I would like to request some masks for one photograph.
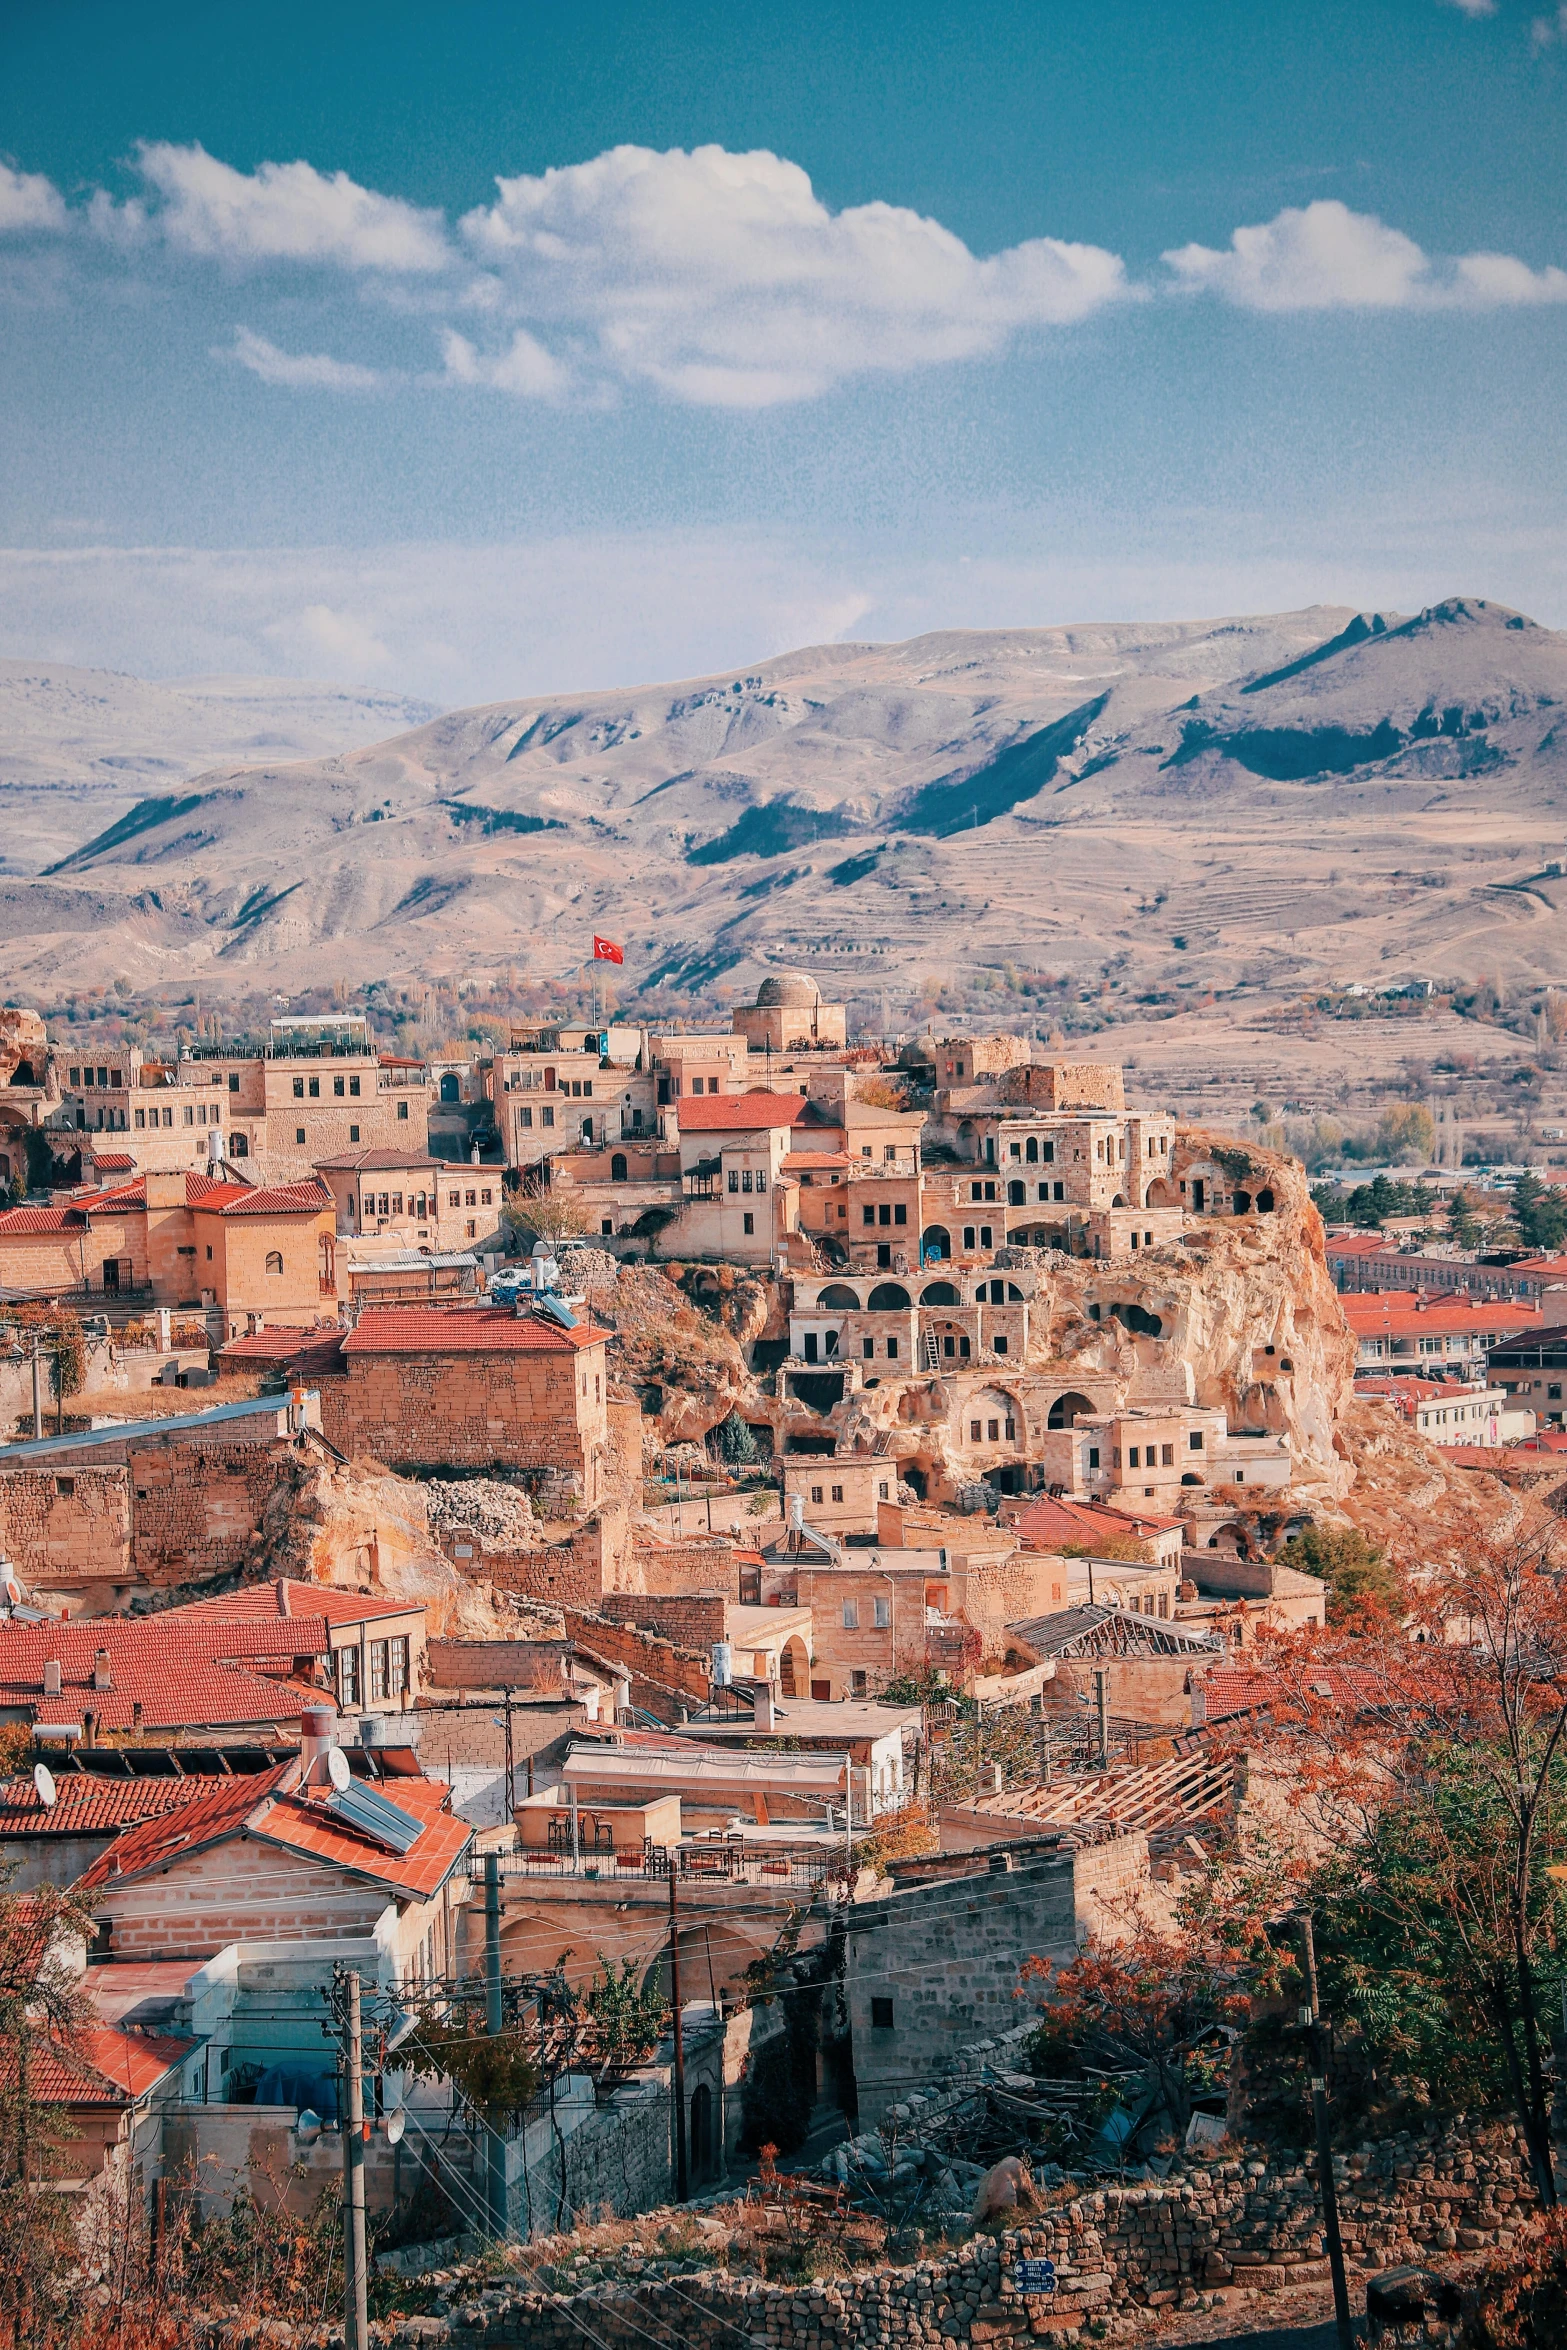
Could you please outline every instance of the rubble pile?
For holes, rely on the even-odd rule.
[[[489,1478],[434,1480],[424,1487],[430,1530],[438,1541],[458,1534],[473,1540],[480,1551],[511,1551],[536,1547],[541,1539],[528,1494],[517,1485]]]

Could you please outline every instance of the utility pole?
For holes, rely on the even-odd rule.
[[[683,2203],[688,2195],[684,2053],[677,1915],[678,1848],[670,1851],[669,1910],[671,2001],[673,2025],[674,2075],[674,2133],[676,2200]]]
[[[1095,1684],[1099,1765],[1102,1770],[1108,1770],[1110,1763],[1110,1747],[1108,1669],[1101,1665],[1095,1669]]]
[[[33,1436],[35,1440],[41,1440],[43,1433],[41,1371],[41,1355],[39,1339],[35,1336],[32,1358],[32,1386]]]
[[[492,2039],[500,2037],[503,2028],[500,1928],[501,1912],[498,1855],[489,1852],[484,1859],[486,2030]],[[491,2225],[498,2239],[506,2235],[505,2144],[491,2114],[486,2115],[488,2207]]]
[[[344,2110],[341,2119],[345,2181],[344,2242],[345,2266],[345,2350],[369,2350],[362,2068],[361,1989],[359,1972],[348,1969],[339,1979],[346,1994],[346,2026],[343,2043]]]
[[[515,1808],[513,1729],[513,1691],[509,1686],[505,1691],[505,1713],[504,1717],[506,1814],[509,1822],[512,1818]]]
[[[1332,2281],[1339,2350],[1354,2350],[1354,2337],[1339,2221],[1327,2100],[1327,2040],[1320,2020],[1313,1928],[1310,1912],[1302,1912],[1297,1921],[1307,2002],[1300,2009],[1300,2021],[1308,2036],[1311,2096],[1316,2135],[1319,2187]]]

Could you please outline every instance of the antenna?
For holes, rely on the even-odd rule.
[[[405,2134],[407,2119],[406,2111],[399,2106],[384,2117],[384,2132],[387,2143],[393,2146],[399,2144]]]
[[[53,1775],[44,1763],[40,1762],[34,1768],[33,1782],[38,1801],[47,1810],[53,1808],[57,1801],[57,1789]]]
[[[340,1747],[333,1747],[327,1752],[326,1763],[328,1776],[334,1789],[341,1793],[350,1786],[352,1776],[348,1757]]]

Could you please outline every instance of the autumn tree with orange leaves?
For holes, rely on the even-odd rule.
[[[1318,1913],[1326,1977],[1372,2038],[1437,2072],[1445,2064],[1516,2109],[1543,2206],[1558,2201],[1549,2124],[1548,2021],[1567,1980],[1567,1678],[1567,1548],[1558,1522],[1509,1499],[1488,1534],[1468,1538],[1447,1562],[1412,1567],[1406,1617],[1364,1621],[1356,1636],[1322,1635],[1275,1647],[1273,1720],[1299,1768],[1298,1804],[1310,1815],[1321,1851],[1308,1895]]]

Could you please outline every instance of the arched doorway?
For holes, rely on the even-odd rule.
[[[1250,1214],[1252,1207],[1252,1201],[1251,1196],[1247,1191],[1237,1189],[1234,1195],[1234,1213],[1238,1215]]]
[[[952,1252],[950,1232],[938,1224],[926,1228],[922,1236],[922,1252],[926,1262],[944,1261],[950,1259]]]
[[[906,1311],[912,1303],[909,1292],[897,1283],[889,1282],[880,1284],[872,1290],[867,1301],[867,1309],[871,1311]]]
[[[809,1667],[808,1651],[803,1640],[791,1635],[780,1652],[779,1662],[780,1680],[780,1694],[785,1697],[804,1697],[808,1691]]]
[[[1182,1204],[1176,1184],[1169,1179],[1160,1177],[1149,1184],[1144,1204],[1150,1208],[1178,1207]]]
[[[440,1099],[442,1103],[457,1103],[460,1098],[460,1079],[457,1073],[448,1071],[442,1074],[440,1082]]]
[[[1275,1196],[1271,1188],[1262,1188],[1256,1195],[1256,1209],[1259,1214],[1272,1214],[1275,1208]]]
[[[628,1179],[628,1163],[626,1155],[622,1153],[614,1153],[611,1162],[611,1179],[619,1183]]]
[[[819,1309],[859,1311],[859,1295],[846,1284],[832,1283],[823,1288],[818,1294],[817,1302]]]
[[[954,1284],[944,1280],[929,1283],[922,1292],[920,1302],[923,1306],[955,1306],[961,1303],[961,1294]]]
[[[1067,1429],[1073,1427],[1080,1416],[1091,1413],[1093,1408],[1090,1398],[1073,1391],[1058,1397],[1049,1409],[1046,1425],[1048,1429]]]

